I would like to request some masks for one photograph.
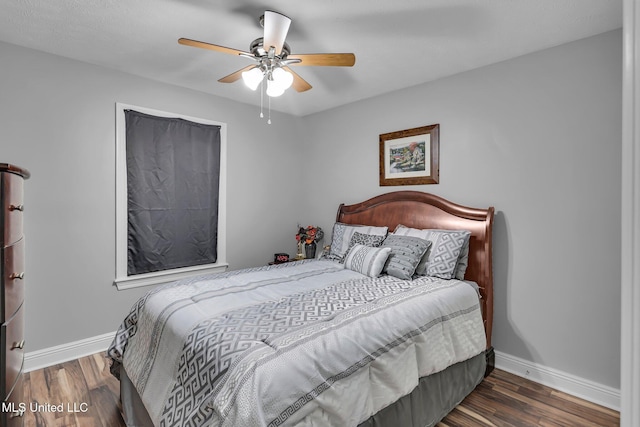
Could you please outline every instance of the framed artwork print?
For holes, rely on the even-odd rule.
[[[380,186],[437,184],[439,180],[439,124],[388,133],[380,135],[379,140]]]

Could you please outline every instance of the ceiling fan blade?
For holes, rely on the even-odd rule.
[[[333,53],[331,54],[296,54],[287,56],[286,60],[298,59],[302,62],[294,63],[289,64],[294,66],[347,66],[349,67],[354,65],[356,59],[354,53]]]
[[[238,80],[242,77],[242,73],[250,70],[257,67],[256,65],[250,65],[246,67],[245,67],[230,74],[218,80],[218,82],[227,83],[232,83]]]
[[[179,44],[195,47],[211,50],[234,55],[254,56],[250,53],[235,49],[217,45],[185,38],[181,38],[178,40]]]
[[[296,73],[290,69],[290,68],[286,66],[282,68],[284,69],[292,74],[294,78],[292,86],[297,92],[303,92],[308,90],[312,88],[312,86],[306,81]]]
[[[288,32],[291,21],[291,19],[286,16],[276,12],[270,11],[265,11],[263,22],[264,29],[263,46],[267,52],[273,46],[275,49],[275,55],[280,55]]]

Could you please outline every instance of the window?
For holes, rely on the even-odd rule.
[[[116,285],[118,289],[159,284],[199,274],[226,270],[226,124],[122,104],[116,104],[116,165]]]

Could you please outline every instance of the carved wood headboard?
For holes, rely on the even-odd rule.
[[[487,348],[491,348],[491,339],[493,316],[492,232],[494,208],[481,209],[462,206],[432,194],[414,191],[399,191],[379,195],[363,202],[351,205],[340,204],[338,211],[336,221],[348,224],[355,224],[379,226],[387,226],[391,233],[399,224],[418,229],[430,229],[469,230],[471,234],[469,245],[469,262],[464,279],[476,282],[480,288],[481,302],[487,340]]]

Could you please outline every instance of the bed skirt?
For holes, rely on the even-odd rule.
[[[402,397],[393,404],[383,409],[362,423],[357,427],[395,427],[400,426],[423,427],[433,427],[461,402],[484,379],[487,363],[484,352],[472,358],[453,365],[442,371],[420,379],[417,387],[409,394]]]
[[[464,399],[484,378],[487,365],[487,358],[484,352],[474,357],[453,365],[442,371],[420,379],[417,387],[409,394],[404,396],[393,404],[383,409],[356,427],[395,427],[399,426],[424,427],[433,427]],[[120,387],[123,417],[127,427],[154,427],[152,422],[124,368],[120,367]]]

